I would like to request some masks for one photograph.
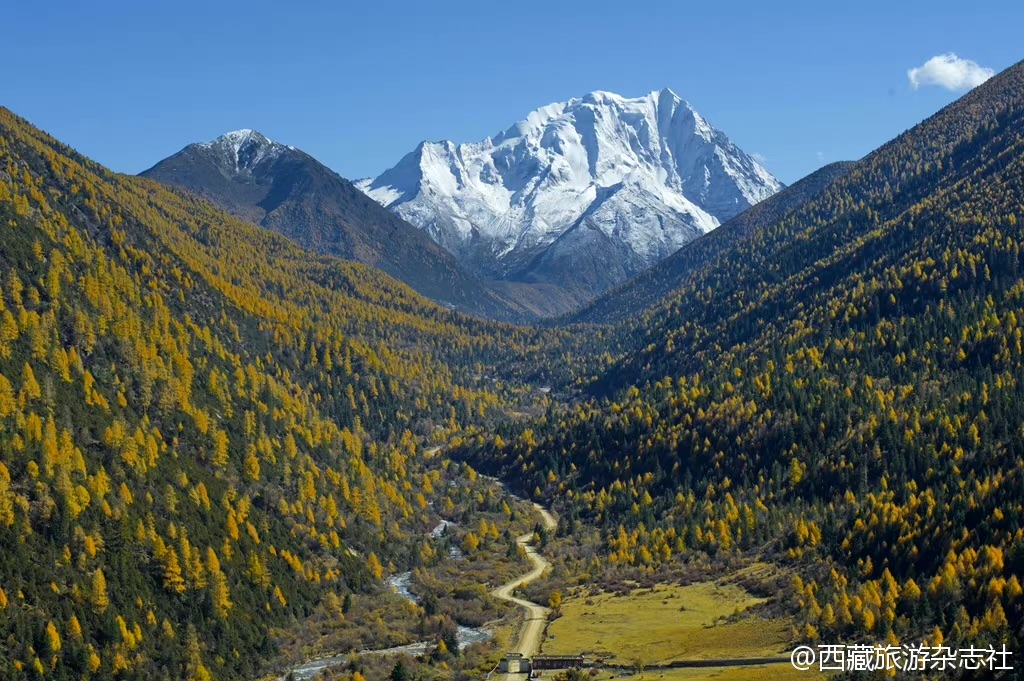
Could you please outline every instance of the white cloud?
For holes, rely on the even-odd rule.
[[[759,152],[754,152],[750,155],[755,161],[762,165],[766,163],[768,159],[765,155]]]
[[[825,153],[822,151],[817,151],[815,155],[818,162],[823,162],[825,159]]]
[[[983,67],[971,60],[963,59],[952,53],[935,56],[926,61],[922,66],[908,70],[907,75],[912,88],[917,89],[923,86],[935,85],[951,90],[971,89],[981,84],[993,76],[995,72],[992,68]]]

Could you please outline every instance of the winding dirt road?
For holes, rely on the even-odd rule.
[[[510,652],[517,652],[526,657],[533,657],[539,650],[550,608],[515,596],[512,593],[521,585],[527,584],[539,579],[550,566],[549,561],[539,554],[532,543],[533,533],[528,533],[517,538],[517,543],[525,549],[528,559],[533,566],[530,572],[514,579],[492,591],[493,597],[515,604],[524,610],[526,616],[520,631],[517,644]],[[545,528],[552,532],[557,526],[557,521],[547,510],[538,504],[533,504],[542,517]],[[518,675],[510,674],[500,678],[516,679]]]
[[[515,604],[524,610],[526,614],[516,645],[511,651],[520,653],[525,657],[533,657],[539,650],[550,608],[515,596],[513,592],[522,585],[538,580],[550,566],[549,561],[539,554],[532,542],[534,533],[528,533],[517,538],[516,543],[524,548],[532,568],[528,573],[522,575],[495,589],[491,592],[494,597]],[[298,681],[306,681],[327,668],[344,663],[348,659],[348,655],[338,655],[308,661],[290,670]],[[361,651],[361,654],[375,653],[384,654],[403,652],[410,654],[421,654],[426,651],[427,643],[421,642],[399,647],[373,651]],[[534,507],[538,512],[546,529],[552,532],[557,526],[557,521],[548,510],[534,502]],[[522,675],[509,674],[495,677],[513,681]],[[276,681],[283,681],[287,676],[282,676]]]

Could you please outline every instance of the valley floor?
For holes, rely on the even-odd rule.
[[[560,610],[560,616],[549,625],[543,647],[543,654],[585,654],[591,659],[599,661],[602,671],[594,678],[665,679],[764,679],[787,678],[795,672],[788,660],[792,624],[788,619],[763,616],[754,610],[768,599],[754,596],[728,578],[689,584],[656,584],[649,588],[636,588],[625,594],[581,587],[568,595]],[[800,672],[795,678],[816,678],[810,672]],[[701,667],[671,668],[697,662]],[[702,666],[719,661],[721,666]]]
[[[475,666],[482,673],[507,651],[531,658],[537,655],[574,655],[582,653],[597,663],[588,675],[595,681],[610,679],[677,681],[704,679],[739,681],[767,679],[815,679],[820,675],[794,670],[787,659],[792,639],[792,622],[786,618],[763,613],[761,607],[770,599],[750,593],[743,585],[749,580],[770,579],[776,568],[758,562],[715,579],[685,583],[660,582],[603,588],[592,582],[570,588],[554,614],[543,583],[552,576],[552,558],[544,554],[535,530],[515,537],[515,550],[529,562],[530,571],[513,576],[489,593],[492,597],[521,609],[522,619],[505,620],[497,627],[502,632],[491,642],[471,647],[479,653],[481,645],[487,651]],[[368,669],[384,675],[398,658],[427,660],[435,644],[424,642],[359,653]],[[295,679],[349,678],[354,659],[350,654],[324,658],[314,658],[291,668]],[[522,503],[521,508],[537,513],[542,521],[536,527],[553,536],[559,525],[547,508]],[[524,674],[500,674],[493,665],[487,678],[510,681],[526,678]],[[429,663],[436,679],[449,678],[447,663]],[[555,679],[560,671],[534,672],[542,678]],[[547,547],[557,554],[569,537]],[[473,678],[457,672],[452,678]],[[692,662],[701,666],[678,667]]]

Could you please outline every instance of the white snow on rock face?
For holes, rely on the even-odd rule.
[[[368,195],[427,232],[441,244],[488,276],[512,276],[568,230],[580,226],[596,231],[591,238],[609,240],[629,252],[633,270],[647,267],[783,187],[779,181],[706,121],[689,104],[667,89],[631,99],[600,91],[570,101],[541,107],[502,133],[477,143],[425,142],[377,178],[356,183]]]
[[[228,160],[227,167],[234,166],[236,173],[250,172],[261,162],[275,158],[284,150],[293,148],[272,141],[260,133],[249,128],[227,133],[209,142],[201,143],[197,145],[216,153],[222,155]]]

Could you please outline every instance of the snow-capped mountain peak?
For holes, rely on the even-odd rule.
[[[250,172],[257,165],[265,160],[277,158],[283,151],[295,148],[274,142],[262,134],[252,129],[242,129],[226,133],[210,141],[196,145],[220,156],[222,162],[227,160],[229,168],[232,164],[236,172]]]
[[[358,186],[379,202],[426,231],[441,244],[486,275],[506,278],[533,277],[539,261],[551,261],[551,248],[577,262],[582,251],[606,264],[614,261],[620,272],[610,279],[620,279],[653,264],[687,242],[779,190],[782,186],[769,172],[717,130],[687,102],[668,88],[631,99],[604,90],[536,109],[504,131],[476,143],[424,142],[378,178],[359,182]],[[618,283],[607,279],[598,288]]]

